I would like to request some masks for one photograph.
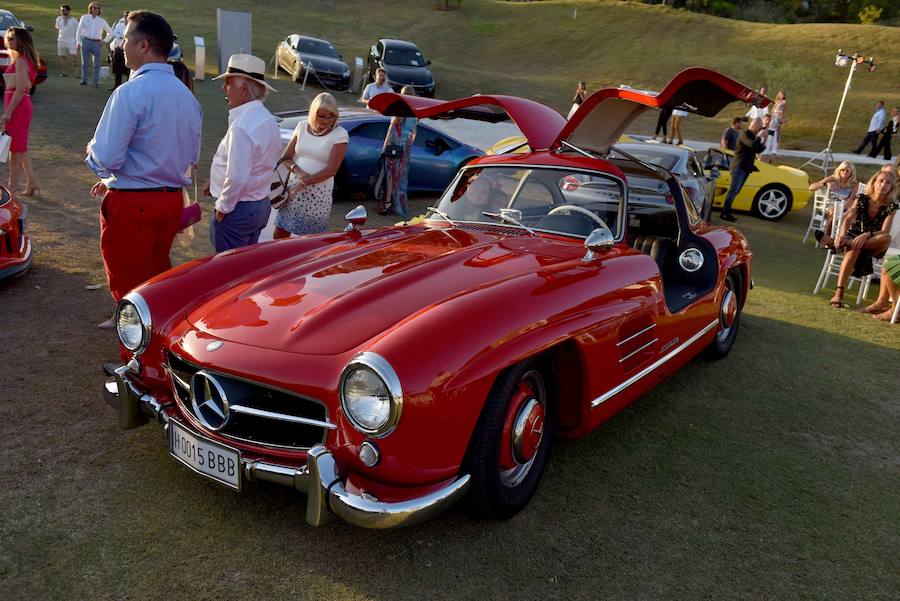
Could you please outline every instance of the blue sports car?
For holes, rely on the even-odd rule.
[[[459,141],[440,131],[434,125],[436,121],[427,119],[419,121],[410,159],[408,192],[442,192],[463,164],[485,153],[477,148]],[[340,110],[340,125],[347,130],[350,138],[347,153],[335,179],[335,199],[345,198],[356,192],[365,192],[370,176],[378,166],[390,118],[368,110]],[[298,122],[307,119],[308,110],[276,113],[284,144],[289,141]]]

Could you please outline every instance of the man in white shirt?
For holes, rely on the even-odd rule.
[[[275,117],[263,106],[268,90],[275,90],[265,82],[265,61],[254,56],[243,53],[230,56],[226,73],[214,79],[225,79],[222,87],[230,108],[228,129],[215,154],[210,168],[210,180],[204,185],[204,193],[215,198],[215,214],[210,227],[211,237],[216,253],[256,243],[262,229],[266,226],[271,210],[271,203],[268,196],[274,175],[274,168],[282,149],[280,133]]]
[[[375,96],[382,93],[392,92],[393,90],[386,80],[386,73],[384,69],[380,67],[375,70],[375,81],[366,86],[361,96],[359,101],[368,106],[368,102]]]
[[[78,23],[75,18],[70,16],[71,8],[68,4],[60,5],[60,16],[56,17],[55,27],[58,31],[58,55],[60,67],[60,76],[64,77],[67,76],[67,66],[71,61],[74,67],[74,58],[77,53],[77,48],[76,35]]]
[[[876,102],[876,109],[871,118],[867,133],[859,147],[855,151],[856,154],[861,154],[868,145],[872,144],[872,150],[874,154],[877,145],[878,135],[879,131],[883,128],[887,116],[883,101]]]
[[[89,63],[93,58],[93,87],[98,88],[101,54],[100,49],[102,40],[111,33],[111,29],[107,22],[100,16],[101,8],[99,2],[91,2],[88,7],[89,13],[81,17],[76,30],[76,41],[81,50],[82,64],[82,73],[80,85],[87,86],[88,68]]]

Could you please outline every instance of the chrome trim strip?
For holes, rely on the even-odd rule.
[[[657,327],[655,322],[641,330],[633,334],[617,343],[617,347],[620,347],[625,344],[650,330],[651,329]]]
[[[619,359],[619,364],[623,363],[635,355],[644,350],[658,341],[658,338],[653,338],[653,339],[641,346],[635,350]]]
[[[681,345],[668,354],[622,383],[595,399],[591,403],[591,409],[595,408],[632,385],[655,370],[681,352],[690,346],[710,331],[717,327],[719,321],[717,318]]]
[[[333,430],[337,428],[336,424],[303,417],[284,414],[238,405],[230,405],[229,410],[237,413],[241,413],[258,417],[267,418],[275,420],[320,427]]]

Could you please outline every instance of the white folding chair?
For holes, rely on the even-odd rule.
[[[801,243],[805,244],[810,234],[818,230],[824,229],[824,225],[826,218],[826,209],[833,200],[831,193],[831,184],[816,191],[814,197],[811,217],[805,234]],[[818,246],[818,241],[814,241],[817,248]]]

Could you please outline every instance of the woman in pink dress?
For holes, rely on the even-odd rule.
[[[37,75],[36,68],[39,59],[30,34],[26,29],[18,27],[9,27],[5,35],[5,44],[10,53],[10,63],[5,70],[3,75],[5,83],[4,110],[0,119],[0,125],[11,138],[9,165],[9,188],[12,193],[18,191],[18,179],[20,169],[24,170],[26,181],[25,195],[33,197],[38,191],[28,150],[28,135],[33,112],[33,108],[30,93]]]

